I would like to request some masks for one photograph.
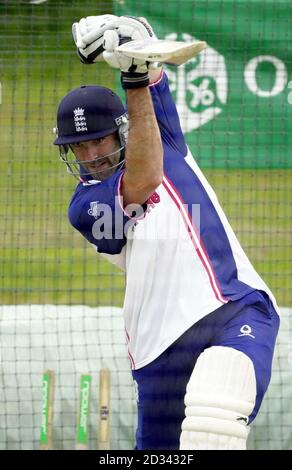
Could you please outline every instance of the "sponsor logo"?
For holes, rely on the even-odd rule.
[[[183,132],[190,132],[202,126],[214,118],[222,112],[224,106],[227,102],[228,82],[225,60],[223,56],[217,51],[210,47],[208,47],[197,56],[186,63],[175,69],[168,67],[167,73],[169,78],[170,88],[174,94]],[[166,39],[175,40],[192,41],[197,39],[188,33],[183,33],[180,38],[176,33],[172,33],[166,36]]]
[[[88,210],[88,214],[96,219],[98,218],[99,212],[98,207],[99,201],[92,201],[94,202],[90,202],[90,209]]]
[[[241,334],[237,335],[238,337],[247,336],[251,337],[251,338],[255,339],[255,336],[251,334],[252,330],[252,328],[248,325],[243,325],[240,330]]]
[[[229,84],[225,58],[215,49],[209,46],[195,57],[179,67],[166,67],[171,90],[175,98],[183,132],[190,132],[201,127],[216,117],[223,111],[227,101]],[[243,78],[246,88],[251,94],[263,98],[270,98],[278,95],[284,91],[287,84],[288,92],[287,101],[292,105],[292,92],[288,90],[292,88],[292,81],[288,82],[288,74],[287,67],[281,59],[271,55],[258,55],[250,59],[243,67]],[[269,81],[270,85],[268,89],[262,87],[260,79],[260,68],[269,66],[274,68],[274,79]],[[194,41],[195,37],[187,33],[178,34],[174,32],[165,36],[166,39],[173,40]]]
[[[80,420],[80,426],[82,429],[84,433],[86,433],[87,427],[88,410],[89,402],[89,398],[90,384],[87,380],[85,383],[84,381],[83,387],[81,391],[81,399]]]
[[[42,397],[42,420],[41,429],[44,436],[47,436],[48,413],[48,405],[49,389],[49,385],[47,380],[43,380]]]
[[[109,415],[109,410],[107,406],[106,405],[102,405],[100,409],[100,418],[102,421],[106,421],[108,419]]]

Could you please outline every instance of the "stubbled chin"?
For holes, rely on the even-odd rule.
[[[115,169],[110,169],[110,168],[98,173],[99,172],[91,173],[91,174],[94,179],[102,181],[109,177],[110,176],[114,173]]]
[[[119,160],[114,160],[112,161],[108,159],[101,166],[100,170],[93,171],[88,170],[90,173],[93,179],[99,180],[102,181],[104,180],[113,174],[117,169],[117,165]],[[114,166],[114,168],[111,167]]]

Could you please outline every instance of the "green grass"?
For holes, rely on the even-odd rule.
[[[265,281],[273,291],[277,298],[279,305],[291,306],[292,302],[291,287],[291,269],[292,251],[291,246],[292,224],[292,208],[291,204],[292,186],[292,170],[230,170],[226,171],[220,170],[209,170],[204,172],[212,184],[234,230],[251,261]]]
[[[67,219],[67,207],[75,185],[74,179],[67,174],[59,161],[57,149],[52,145],[57,105],[62,96],[69,90],[82,84],[99,83],[113,88],[115,82],[114,72],[102,65],[84,66],[76,59],[69,32],[72,20],[82,16],[80,2],[72,1],[72,14],[68,16],[68,3],[51,1],[40,9],[24,6],[20,19],[15,14],[20,7],[6,5],[0,17],[3,38],[0,48],[0,60],[3,101],[0,107],[1,150],[0,167],[2,178],[0,193],[0,212],[2,232],[0,275],[1,300],[3,304],[40,303],[103,305],[122,305],[124,284],[124,274],[96,255],[93,249],[70,225]],[[219,199],[246,252],[257,269],[274,292],[280,305],[292,306],[291,281],[291,232],[292,206],[291,202],[292,170],[213,170],[204,172],[216,190]],[[93,9],[88,14],[110,11],[106,2],[86,2]],[[61,18],[60,22],[54,20],[56,16]]]

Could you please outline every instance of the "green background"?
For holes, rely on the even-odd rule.
[[[146,17],[160,39],[171,33],[177,33],[180,40],[183,32],[207,42],[209,46],[224,56],[228,79],[228,94],[227,103],[222,105],[223,112],[213,120],[203,126],[199,132],[187,133],[187,140],[202,167],[213,168],[292,168],[291,146],[292,138],[289,125],[292,117],[292,106],[288,104],[288,89],[286,85],[278,95],[270,97],[259,97],[249,90],[244,79],[244,71],[249,61],[255,57],[270,55],[284,62],[288,78],[286,84],[292,79],[291,47],[292,39],[291,16],[291,1],[253,0],[222,1],[216,0],[185,0],[181,1],[165,0],[158,2],[127,0],[115,3],[118,14],[129,14]],[[256,76],[257,85],[263,90],[271,90],[275,82],[275,67],[269,62],[265,61],[258,65]],[[214,104],[220,104],[214,82],[209,75],[209,89],[215,93]],[[191,63],[185,68],[194,69],[195,65]],[[199,78],[193,82],[198,85]]]
[[[83,84],[98,84],[115,87],[119,79],[118,73],[103,64],[86,66],[79,62],[71,36],[71,25],[81,17],[112,12],[147,16],[160,38],[173,31],[186,32],[206,41],[224,56],[228,75],[228,100],[221,114],[187,136],[193,152],[215,190],[222,205],[235,231],[252,262],[274,292],[280,305],[292,306],[291,283],[291,229],[292,209],[291,198],[292,176],[290,151],[291,145],[289,128],[292,106],[287,103],[288,88],[275,98],[263,99],[249,93],[244,84],[243,75],[244,66],[251,57],[263,54],[273,54],[284,62],[291,78],[291,64],[287,13],[290,2],[228,1],[182,1],[154,2],[59,1],[50,0],[42,5],[29,5],[23,2],[0,1],[0,80],[2,87],[2,103],[0,107],[0,165],[2,180],[0,191],[0,212],[2,232],[0,248],[0,290],[2,304],[40,303],[102,305],[122,305],[124,286],[124,274],[94,254],[93,248],[68,224],[67,208],[75,183],[59,161],[57,149],[52,145],[57,106],[63,95],[73,88]],[[273,70],[263,69],[260,78],[263,88],[273,81]]]

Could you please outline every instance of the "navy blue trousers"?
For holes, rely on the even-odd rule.
[[[185,408],[184,399],[187,384],[192,373],[198,357],[205,349],[214,346],[220,346],[231,347],[244,353],[253,361],[257,385],[257,394],[255,407],[249,418],[249,423],[254,419],[258,411],[270,380],[273,355],[277,333],[279,328],[279,318],[269,298],[264,292],[254,291],[238,301],[229,302],[196,323],[155,360],[141,369],[133,370],[133,377],[137,387],[138,424],[136,435],[136,449],[179,449],[179,441]]]

